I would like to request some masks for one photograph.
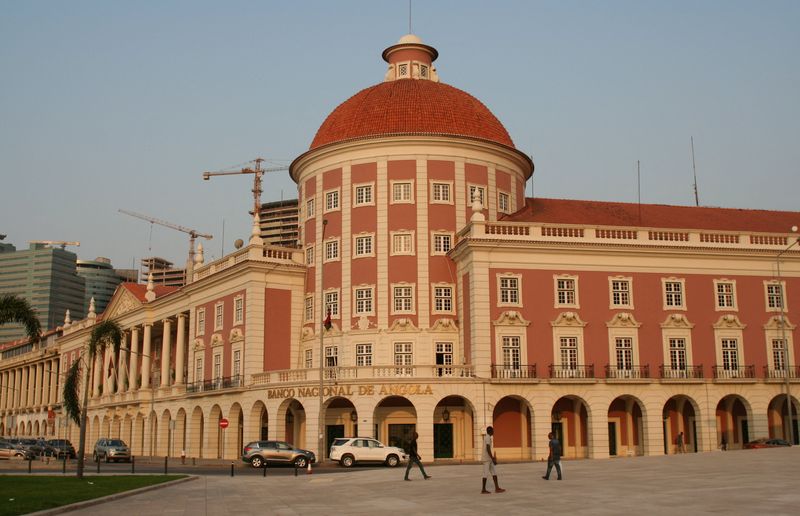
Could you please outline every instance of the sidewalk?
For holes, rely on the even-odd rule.
[[[412,514],[545,514],[560,513],[612,515],[646,512],[650,514],[797,514],[800,498],[797,484],[800,472],[800,447],[750,450],[608,460],[564,461],[564,481],[543,481],[544,463],[499,464],[498,469],[500,485],[508,491],[502,494],[479,495],[482,469],[479,465],[451,465],[426,467],[433,479],[424,482],[416,469],[412,473],[413,482],[402,482],[403,469],[353,470],[342,474],[292,477],[203,477],[198,480],[114,501],[112,506],[98,505],[73,514],[106,515],[111,511],[128,514],[205,515],[228,515],[266,513],[286,515],[373,514],[390,511]]]

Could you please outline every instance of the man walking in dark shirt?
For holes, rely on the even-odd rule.
[[[431,476],[427,475],[421,462],[418,453],[418,447],[417,443],[418,435],[415,431],[411,440],[407,445],[408,461],[404,480],[410,481],[409,474],[413,464],[416,463],[425,479],[431,478]]]
[[[549,444],[549,449],[548,464],[546,474],[542,478],[549,481],[549,476],[553,466],[555,465],[557,473],[557,479],[562,481],[562,474],[560,462],[561,454],[561,445],[552,432],[548,434]]]

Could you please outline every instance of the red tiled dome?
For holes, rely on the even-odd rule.
[[[357,138],[417,134],[463,136],[491,141],[514,148],[514,144],[505,128],[486,106],[474,97],[463,91],[443,83],[426,80],[393,80],[364,89],[337,107],[322,124],[310,146],[313,149],[328,144]]]

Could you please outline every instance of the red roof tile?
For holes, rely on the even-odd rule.
[[[309,149],[313,149],[330,143],[371,136],[408,135],[416,134],[465,136],[496,142],[513,148],[514,144],[505,128],[486,106],[474,97],[463,91],[448,85],[427,80],[404,79],[381,83],[360,91],[337,107],[321,125]]]
[[[640,217],[640,205],[635,203],[608,202],[564,199],[528,198],[524,208],[502,219],[508,221],[587,225],[707,230],[753,232],[790,233],[792,225],[800,225],[800,212],[777,211],[710,207],[677,206],[654,204],[642,204]]]
[[[147,285],[143,284],[128,282],[126,282],[119,285],[135,295],[140,302],[146,302],[145,295],[147,291]],[[179,289],[173,286],[154,285],[154,291],[156,295],[156,299],[160,298]]]

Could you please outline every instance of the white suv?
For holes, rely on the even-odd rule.
[[[344,467],[350,467],[357,462],[379,462],[391,467],[395,467],[402,461],[407,459],[406,452],[402,449],[397,447],[387,446],[376,440],[371,438],[336,438],[331,446],[329,456],[331,460],[338,461]]]

